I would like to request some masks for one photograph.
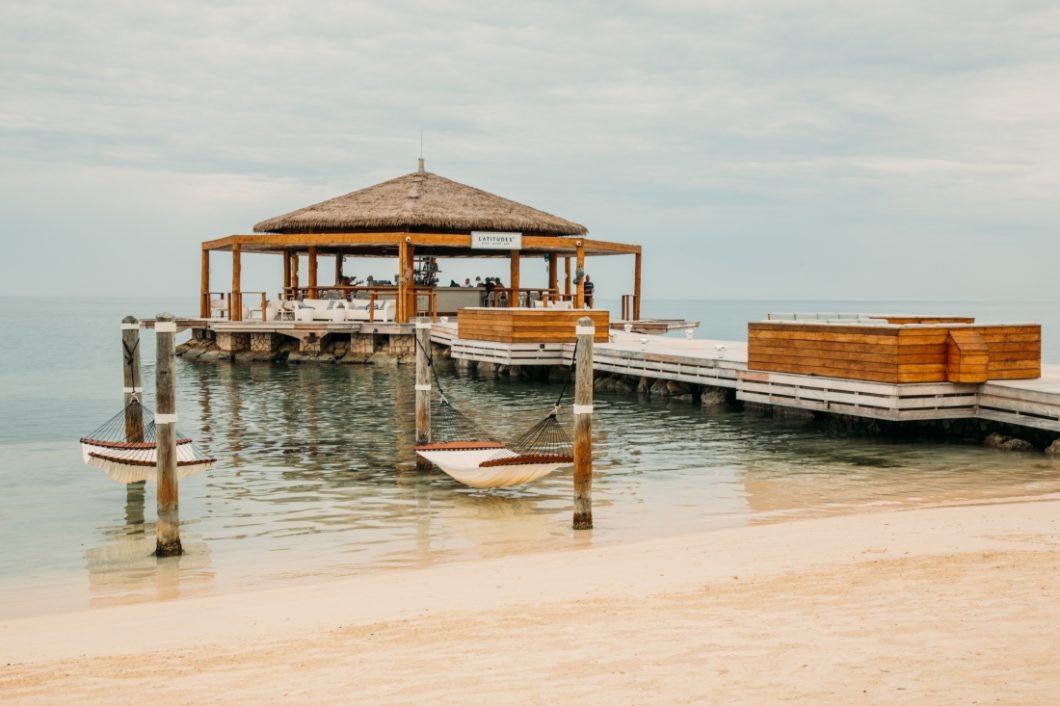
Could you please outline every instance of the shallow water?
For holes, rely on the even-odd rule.
[[[836,437],[807,422],[598,392],[594,420],[594,532],[576,534],[570,530],[571,480],[569,469],[518,490],[477,491],[460,486],[441,473],[414,471],[412,368],[395,366],[225,365],[178,362],[178,427],[220,460],[214,471],[180,482],[184,557],[159,561],[153,558],[154,485],[143,498],[81,463],[77,439],[114,414],[122,404],[118,321],[128,305],[102,300],[71,313],[62,303],[23,316],[18,306],[4,306],[4,323],[32,334],[13,338],[3,352],[0,490],[0,584],[2,617],[267,586],[386,569],[603,543],[624,542],[728,526],[846,512],[1060,493],[1060,464],[1037,454],[1016,454],[969,446]],[[526,428],[548,411],[561,385],[485,379],[442,370],[441,381],[457,407],[503,437]],[[143,336],[145,389],[153,389],[153,350],[150,333]],[[135,313],[150,314],[167,307],[186,312],[179,302],[142,302]]]

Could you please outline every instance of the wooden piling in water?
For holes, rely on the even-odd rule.
[[[574,489],[573,529],[593,529],[591,490],[592,476],[592,423],[593,401],[593,341],[595,334],[595,325],[590,317],[585,316],[578,320],[576,328],[575,384],[573,453],[574,459],[573,484]]]
[[[155,414],[157,489],[156,556],[162,557],[180,555],[182,550],[179,532],[179,502],[177,476],[177,465],[175,391],[175,349],[174,342],[176,330],[175,316],[168,313],[161,313],[156,318],[156,410]]]
[[[415,322],[416,349],[415,408],[415,441],[417,445],[431,443],[431,411],[430,407],[432,390],[429,353],[431,344],[430,339],[431,319],[427,317],[418,317]],[[430,467],[430,463],[417,456],[417,468],[425,469]]]
[[[125,316],[122,321],[122,354],[125,437],[126,442],[135,443],[144,441],[141,370],[140,362],[139,335],[140,324],[134,316]],[[137,481],[126,485],[127,498],[126,503],[126,524],[131,525],[142,525],[144,518],[145,481]]]

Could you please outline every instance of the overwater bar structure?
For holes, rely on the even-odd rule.
[[[891,422],[978,419],[1060,434],[1060,367],[1041,364],[1041,326],[1035,323],[995,324],[959,316],[904,316],[840,312],[772,313],[767,320],[749,323],[747,341],[718,341],[653,335],[696,323],[642,318],[641,246],[590,239],[582,225],[425,171],[422,159],[416,172],[261,222],[253,232],[203,242],[200,316],[179,322],[195,334],[181,349],[187,358],[368,362],[381,357],[411,361],[414,353],[412,320],[420,315],[434,319],[430,341],[467,365],[526,366],[570,365],[576,319],[588,315],[596,326],[594,368],[602,385],[610,377],[642,391],[662,389],[692,395],[724,393],[749,403]],[[585,277],[587,257],[632,255],[630,289],[622,294],[621,318],[612,321],[608,310],[593,308]],[[438,284],[436,258],[508,258],[508,283],[489,287],[445,287]],[[274,292],[248,292],[241,287],[245,255],[282,257],[283,275]],[[356,257],[392,258],[394,280],[357,282],[347,280],[343,261]],[[232,258],[231,289],[214,292],[210,277],[211,256],[219,252]],[[522,260],[542,257],[547,263],[547,282],[538,287],[523,287]],[[333,261],[334,275],[320,276],[320,262]]]

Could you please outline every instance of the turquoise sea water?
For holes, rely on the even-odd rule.
[[[214,471],[181,481],[181,517],[186,556],[158,561],[153,556],[154,487],[141,498],[81,462],[78,439],[117,412],[121,407],[120,318],[128,312],[145,318],[163,310],[190,313],[192,300],[3,300],[0,315],[6,335],[0,368],[0,580],[0,617],[250,588],[447,561],[640,539],[794,517],[960,501],[1032,496],[1060,491],[1060,464],[1037,454],[1015,454],[968,446],[836,437],[807,422],[599,392],[595,417],[594,532],[574,534],[570,529],[571,474],[565,470],[525,488],[488,492],[463,488],[441,473],[412,470],[413,369],[395,366],[178,364],[178,427],[220,460]],[[862,302],[684,302],[647,302],[645,316],[699,318],[701,337],[742,339],[745,323],[773,310],[972,314],[984,321],[1039,321],[1045,324],[1044,359],[1059,361],[1060,306],[1053,304],[966,304]],[[548,410],[560,386],[444,373],[441,381],[459,407],[503,435],[526,428]],[[145,331],[142,347],[147,404],[152,407],[154,342]]]

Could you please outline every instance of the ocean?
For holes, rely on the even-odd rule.
[[[851,512],[1034,496],[1060,491],[1060,460],[971,446],[834,435],[811,422],[614,393],[597,393],[594,420],[594,531],[571,531],[571,478],[569,469],[522,488],[483,492],[460,486],[440,472],[416,472],[413,450],[412,366],[177,363],[179,429],[219,460],[212,471],[180,481],[183,557],[154,559],[154,485],[149,483],[144,498],[82,463],[78,440],[122,409],[120,320],[126,313],[146,318],[162,311],[193,313],[195,299],[1,299],[0,316],[6,336],[0,375],[0,579],[1,617],[58,612],[90,607],[316,581],[360,572],[403,569],[443,562],[638,540],[731,526]],[[825,302],[645,301],[644,316],[699,319],[698,338],[743,339],[746,323],[780,311],[967,314],[986,322],[1042,322],[1044,360],[1060,362],[1060,306],[1056,303]],[[524,430],[548,412],[562,385],[441,371],[441,382],[456,407],[502,437]],[[142,333],[145,405],[153,407],[154,334]]]

